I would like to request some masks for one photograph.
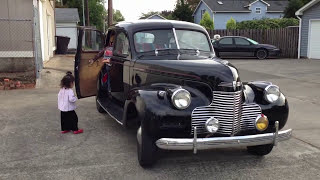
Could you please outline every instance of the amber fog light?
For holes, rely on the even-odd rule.
[[[208,119],[205,124],[206,130],[211,133],[214,133],[218,131],[220,124],[219,126],[219,122],[218,119],[217,119],[213,117],[212,117]]]
[[[266,116],[262,114],[260,115],[256,118],[255,125],[257,130],[262,131],[266,130],[268,128],[269,122],[267,116]]]

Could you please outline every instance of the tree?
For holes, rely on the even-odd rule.
[[[297,11],[306,4],[312,0],[290,0],[287,7],[286,6],[285,12],[284,10],[285,16],[283,17],[288,18],[296,18],[295,13]]]
[[[106,10],[104,6],[104,0],[88,0],[90,24],[92,26],[96,26],[97,29],[102,30],[103,28],[106,15]],[[63,0],[63,7],[68,8],[77,8],[78,10],[79,15],[80,19],[80,23],[82,26],[83,22],[83,5],[81,0]],[[56,3],[57,7],[61,7],[61,3],[56,1]]]
[[[97,29],[102,30],[103,30],[106,14],[106,10],[104,6],[104,0],[89,0],[89,11],[90,25],[92,26],[96,26]]]
[[[214,22],[211,18],[209,13],[207,12],[205,12],[202,19],[201,18],[200,25],[209,30],[213,30],[214,28]]]
[[[236,29],[237,27],[235,19],[232,17],[227,21],[226,28],[227,29]]]
[[[174,10],[172,15],[174,19],[178,20],[183,21],[193,22],[193,18],[192,15],[193,13],[190,7],[189,8],[189,4],[186,3],[185,0],[177,0],[176,6]]]
[[[123,21],[125,21],[125,19],[120,10],[117,10],[113,9],[113,24]],[[106,18],[106,27],[108,26],[108,22],[107,24],[108,18],[107,19],[108,14],[107,12],[106,16],[105,20]]]
[[[186,0],[186,1],[191,9],[192,11],[193,12],[194,12],[198,5],[200,1],[201,0]]]

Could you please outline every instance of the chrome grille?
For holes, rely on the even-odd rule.
[[[212,103],[208,106],[204,106],[195,108],[192,113],[192,121],[191,125],[192,127],[191,132],[193,135],[193,128],[197,126],[197,134],[203,134],[208,133],[205,128],[205,123],[210,117],[214,117],[219,120],[220,127],[217,133],[227,135],[234,135],[238,133],[243,130],[255,129],[255,126],[254,122],[257,116],[261,113],[261,109],[258,105],[253,103],[249,104],[242,103],[242,91],[233,92],[229,92],[213,91],[213,99]]]

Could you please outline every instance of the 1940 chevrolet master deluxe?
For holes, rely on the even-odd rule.
[[[96,95],[96,105],[99,112],[106,112],[122,126],[137,128],[137,143],[138,159],[141,166],[149,166],[155,162],[157,149],[176,150],[191,150],[195,153],[199,150],[207,149],[246,146],[249,153],[262,156],[268,154],[278,142],[289,139],[292,133],[292,129],[280,131],[286,124],[289,111],[287,99],[276,85],[266,81],[248,82],[242,82],[236,68],[227,61],[216,58],[207,31],[199,25],[185,22],[160,20],[141,20],[134,22],[121,22],[109,28],[106,35],[96,30],[83,27],[79,29],[78,46],[75,62],[76,90],[78,99]],[[102,63],[103,56],[93,63],[89,61],[108,46],[113,46],[110,64]]]

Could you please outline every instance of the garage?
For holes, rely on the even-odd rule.
[[[79,18],[78,9],[74,8],[55,8],[56,30],[56,35],[58,36],[62,36],[69,37],[70,39],[70,41],[68,45],[68,52],[72,52],[74,53],[77,47],[77,25],[80,20]]]
[[[296,15],[300,21],[299,32],[300,39],[299,42],[298,58],[320,59],[320,0],[313,0],[311,1],[296,12]]]
[[[309,55],[311,59],[320,59],[320,20],[311,20],[310,23],[310,27],[309,50]]]

